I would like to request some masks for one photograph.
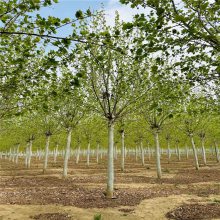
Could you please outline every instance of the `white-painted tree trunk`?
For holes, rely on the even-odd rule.
[[[186,159],[190,158],[189,157],[189,153],[188,148],[189,147],[185,146],[186,154]]]
[[[9,161],[13,160],[12,159],[12,149],[10,147],[9,154]]]
[[[80,163],[79,162],[80,156],[80,150],[81,152],[80,148],[80,144],[78,144],[77,154],[76,159],[76,164]]]
[[[198,159],[197,151],[194,141],[193,135],[190,135],[191,142],[193,150],[194,157],[194,161],[196,170],[199,170],[199,166]]]
[[[98,142],[97,144],[96,153],[96,159],[97,165],[99,162],[99,150],[100,146]]]
[[[87,166],[91,165],[90,164],[90,141],[88,142],[87,151]]]
[[[141,156],[142,166],[146,165],[145,164],[145,160],[144,155],[143,143],[141,139],[140,146],[141,152]]]
[[[54,154],[54,163],[58,162],[57,161],[58,149],[58,144],[56,144],[56,146]]]
[[[28,161],[29,147],[29,141],[26,146],[25,153],[25,167],[27,168]]]
[[[29,147],[28,151],[28,155],[27,168],[30,168],[31,164],[32,152],[32,147],[33,141],[31,140],[30,140],[29,145],[28,149]]]
[[[167,151],[168,163],[170,163],[171,155],[170,147],[170,143],[168,139],[167,144]]]
[[[160,159],[160,150],[159,139],[159,135],[158,131],[154,131],[155,147],[156,162],[157,172],[157,176],[160,180],[162,176],[161,166]]]
[[[121,171],[124,171],[125,165],[125,153],[124,138],[124,131],[122,131],[121,134]]]
[[[18,144],[16,150],[16,156],[15,163],[18,164],[19,152],[20,144]]]
[[[181,159],[181,156],[179,146],[179,144],[177,144],[177,151],[178,161],[182,160]]]
[[[71,138],[72,129],[70,128],[68,128],[67,131],[67,141],[65,150],[64,159],[63,175],[64,178],[67,177],[68,167],[68,161],[70,152]]]
[[[148,147],[148,158],[149,162],[151,158],[151,150],[149,146]]]
[[[114,125],[112,121],[109,121],[108,126],[108,161],[107,178],[107,190],[106,194],[107,198],[111,198],[113,197],[114,185]]]
[[[15,155],[16,151],[14,147],[12,153],[12,162],[15,162]]]
[[[203,137],[201,140],[202,149],[202,153],[203,161],[204,165],[207,165],[206,155],[205,144],[205,140]]]
[[[138,154],[137,145],[135,148],[135,160],[137,163],[138,158]]]
[[[214,145],[215,143],[215,149],[216,159],[219,164],[220,159],[218,145],[217,147],[217,142],[215,141]]]
[[[48,165],[48,159],[49,149],[50,139],[50,135],[46,135],[46,142],[45,149],[44,160],[43,173],[47,171],[46,170]]]

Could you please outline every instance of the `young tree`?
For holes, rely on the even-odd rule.
[[[89,99],[93,109],[103,117],[106,119],[108,126],[108,149],[107,194],[108,199],[113,197],[114,179],[114,160],[113,156],[114,148],[114,126],[117,121],[132,110],[132,105],[146,93],[149,88],[147,82],[147,76],[144,65],[135,60],[131,55],[123,55],[122,53],[132,46],[130,43],[133,36],[128,36],[121,39],[119,34],[123,32],[121,24],[120,25],[118,14],[116,17],[116,22],[113,28],[106,25],[104,15],[101,16],[94,19],[90,27],[86,26],[81,32],[86,35],[89,40],[90,33],[99,33],[100,37],[105,37],[105,43],[109,46],[113,45],[118,51],[113,50],[108,47],[101,47],[94,45],[94,42],[90,42],[87,46],[81,45],[78,48],[80,54],[78,57],[78,63],[77,64],[80,68],[82,75],[85,75],[87,85],[85,86],[89,95]],[[112,35],[116,35],[115,39],[111,39]],[[143,84],[145,89],[143,91]]]
[[[67,138],[64,158],[63,177],[67,177],[68,165],[68,161],[70,156],[70,152],[71,138],[72,130],[76,128],[80,121],[83,117],[85,113],[86,103],[84,97],[83,88],[79,87],[76,87],[74,83],[70,83],[75,79],[75,75],[71,72],[67,71],[63,71],[63,77],[61,78],[59,82],[59,86],[57,88],[57,98],[59,105],[57,112],[57,116],[60,123],[65,129],[67,133]]]

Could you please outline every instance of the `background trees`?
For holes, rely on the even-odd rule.
[[[219,1],[210,1],[206,0],[202,1],[198,0],[193,0],[189,1],[183,0],[179,1],[173,0],[159,1],[140,1],[122,0],[119,2],[126,4],[131,3],[131,7],[143,6],[146,10],[146,15],[142,14],[137,14],[133,23],[129,25],[125,23],[125,29],[129,30],[132,28],[139,28],[146,32],[146,34],[140,41],[142,50],[152,52],[159,51],[167,55],[173,55],[175,61],[175,65],[178,66],[185,75],[187,80],[207,83],[214,79],[218,80],[219,70],[219,52],[220,48],[219,31],[219,12],[220,8]],[[147,44],[144,40],[148,42]]]
[[[68,161],[71,155],[71,150],[75,150],[71,144],[75,142],[77,146],[76,157],[77,164],[82,153],[82,149],[87,149],[87,165],[89,165],[93,144],[96,143],[96,163],[100,162],[102,152],[107,153],[107,198],[114,198],[114,162],[117,158],[116,142],[121,145],[121,170],[124,172],[126,149],[134,150],[137,161],[140,147],[142,165],[146,165],[145,155],[147,147],[148,156],[155,154],[158,178],[162,177],[160,158],[162,149],[168,148],[168,160],[174,147],[178,142],[178,153],[186,143],[182,135],[187,135],[191,142],[195,160],[195,167],[199,170],[199,164],[195,139],[200,138],[203,152],[203,163],[208,164],[205,154],[206,150],[204,142],[206,136],[207,147],[214,143],[217,161],[219,162],[218,142],[219,130],[219,81],[217,77],[210,80],[210,76],[218,76],[219,43],[218,30],[218,2],[198,1],[181,1],[184,10],[180,9],[175,1],[166,1],[132,1],[132,6],[142,5],[152,9],[149,15],[136,15],[132,23],[122,23],[117,12],[114,26],[108,26],[103,12],[99,12],[96,17],[91,16],[91,12],[87,11],[86,15],[81,12],[77,13],[76,17],[80,22],[78,27],[74,29],[72,35],[62,38],[56,35],[56,30],[64,25],[72,24],[76,20],[68,19],[63,20],[53,17],[43,18],[38,14],[35,19],[29,14],[43,6],[51,5],[52,1],[32,1],[28,2],[16,1],[4,1],[0,3],[1,8],[0,15],[2,22],[0,29],[0,46],[1,50],[0,59],[0,120],[1,134],[0,145],[2,150],[12,152],[11,147],[17,145],[17,156],[20,147],[24,154],[27,167],[29,167],[33,152],[46,140],[44,155],[44,172],[47,168],[48,158],[52,149],[57,149],[58,138],[53,134],[59,134],[59,143],[60,149],[65,146],[63,162],[63,177],[67,177]],[[45,48],[49,42],[53,45],[48,52]],[[152,146],[152,152],[147,144],[146,139]],[[17,134],[11,140],[12,133]],[[73,40],[78,42],[71,45]],[[89,20],[82,19],[89,16]],[[131,1],[120,1],[126,3]],[[52,146],[48,148],[51,141]]]

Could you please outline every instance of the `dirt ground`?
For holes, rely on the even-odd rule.
[[[0,160],[0,220],[11,219],[41,219],[66,220],[70,219],[79,220],[92,220],[95,214],[101,214],[103,220],[117,219],[121,220],[125,219],[132,220],[144,219],[148,220],[171,219],[185,220],[192,219],[220,219],[220,166],[215,160],[214,156],[209,155],[208,162],[208,166],[201,166],[200,170],[196,171],[193,167],[193,158],[187,160],[183,157],[179,162],[174,154],[172,160],[168,165],[166,157],[162,157],[162,165],[163,177],[160,181],[156,179],[155,160],[146,160],[146,166],[141,166],[141,160],[137,161],[130,157],[126,158],[126,168],[125,172],[120,172],[120,157],[115,163],[115,199],[105,199],[106,173],[106,167],[105,158],[98,164],[95,163],[95,158],[91,158],[91,163],[88,168],[84,157],[79,164],[75,164],[74,157],[70,158],[68,178],[62,180],[62,160],[60,157],[55,165],[52,161],[50,161],[46,173],[42,173],[42,161],[33,158],[30,170],[25,168],[23,159],[20,159],[18,165],[4,159]],[[196,215],[195,210],[199,210]]]

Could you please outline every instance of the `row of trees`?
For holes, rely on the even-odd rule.
[[[218,84],[219,64],[218,12],[219,4],[206,1],[182,1],[186,10],[178,9],[175,2],[167,0],[164,5],[157,1],[146,1],[143,6],[153,8],[148,15],[136,15],[133,23],[123,23],[116,12],[115,26],[108,26],[104,12],[93,14],[88,10],[85,14],[80,11],[76,13],[76,20],[67,19],[61,20],[54,17],[42,18],[39,14],[35,20],[29,14],[34,11],[40,9],[41,5],[47,6],[52,1],[31,1],[26,3],[14,1],[2,1],[1,6],[1,13],[0,17],[3,24],[0,29],[1,39],[1,106],[2,131],[14,135],[8,123],[16,130],[20,129],[25,131],[18,138],[15,143],[21,143],[25,140],[28,144],[27,153],[31,154],[33,141],[36,134],[36,126],[44,130],[46,138],[44,170],[46,170],[50,139],[53,134],[66,130],[66,143],[63,175],[66,177],[71,143],[71,136],[78,127],[85,128],[84,135],[88,141],[88,150],[94,135],[93,129],[99,124],[107,128],[108,135],[107,197],[112,199],[114,186],[114,127],[117,126],[121,136],[122,155],[124,155],[124,140],[128,141],[127,147],[132,146],[131,142],[139,140],[142,150],[144,136],[153,133],[158,178],[161,178],[160,151],[160,134],[166,128],[164,136],[169,145],[170,137],[184,134],[189,138],[194,153],[195,167],[199,169],[197,153],[194,137],[198,134],[204,147],[206,133],[210,134],[210,141],[217,144],[218,136],[218,115],[219,105]],[[61,38],[56,35],[57,29],[70,24],[74,27],[72,35]],[[97,136],[102,140],[105,133],[97,132]],[[48,44],[52,44],[48,53],[45,48]],[[133,1],[133,7],[141,3]],[[199,15],[196,21],[192,15]],[[203,157],[205,158],[205,150],[203,146]],[[102,125],[101,118],[106,124]],[[208,21],[206,25],[201,21]],[[209,17],[208,12],[213,13]],[[73,25],[77,21],[79,25]],[[25,32],[27,28],[31,31]],[[127,3],[130,1],[121,1]]]

